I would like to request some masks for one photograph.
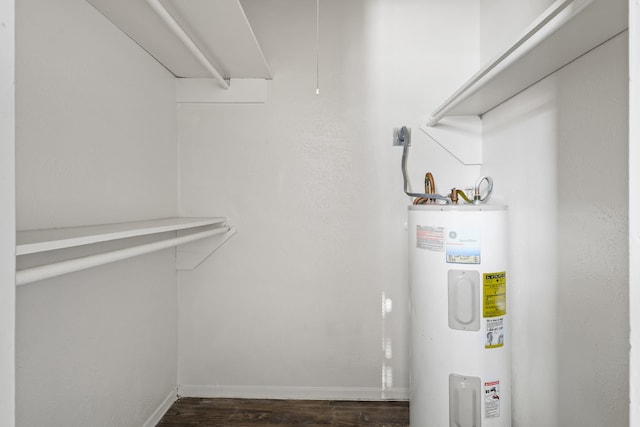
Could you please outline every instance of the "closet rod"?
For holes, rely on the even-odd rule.
[[[147,0],[147,2],[165,23],[168,27],[182,42],[200,63],[204,66],[223,89],[227,90],[230,86],[218,70],[207,58],[168,11],[161,3],[160,0]]]
[[[513,53],[521,46],[535,35],[540,35],[543,39],[554,32],[558,27],[554,25],[550,28],[544,28],[551,20],[557,16],[571,4],[576,3],[579,10],[594,0],[558,0],[546,10],[517,41],[491,62],[483,67],[452,95],[439,107],[433,112],[427,122],[427,126],[435,126],[450,111],[476,91],[480,87],[485,83],[480,81],[499,65],[509,60]],[[563,21],[568,21],[575,13],[575,11],[568,17]]]
[[[168,239],[127,248],[58,262],[24,269],[16,271],[16,286],[24,285],[37,281],[55,277],[66,274],[91,268],[149,253],[213,236],[231,231],[230,227],[224,226],[183,236]]]

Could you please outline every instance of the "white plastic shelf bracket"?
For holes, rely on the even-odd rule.
[[[235,227],[231,227],[227,232],[178,246],[176,252],[176,270],[194,270],[212,254],[232,237],[236,234],[237,230]]]
[[[437,126],[431,127],[425,127],[421,126],[420,130],[464,165],[481,165],[483,161],[482,156],[482,120],[477,116],[454,116],[441,119]]]

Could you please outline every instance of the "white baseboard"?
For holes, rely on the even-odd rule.
[[[143,427],[155,427],[167,411],[171,406],[177,399],[177,389],[173,389],[167,396],[158,408],[154,412],[151,416],[143,425]]]
[[[383,390],[379,388],[325,387],[293,387],[269,386],[188,385],[178,385],[178,397],[225,398],[275,399],[320,400],[357,400],[362,401],[409,400],[409,390],[405,388],[396,388],[388,390]]]

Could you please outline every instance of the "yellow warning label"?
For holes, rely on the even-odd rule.
[[[504,316],[506,313],[506,272],[498,272],[494,273],[487,273],[483,274],[483,317],[491,317]]]

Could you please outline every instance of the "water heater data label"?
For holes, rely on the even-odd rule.
[[[416,230],[417,244],[417,248],[440,252],[444,251],[444,235],[445,231],[444,227],[438,227],[417,225]]]
[[[483,274],[483,317],[497,317],[506,315],[506,272],[497,272],[495,273],[487,273]]]
[[[480,244],[480,229],[472,227],[455,227],[447,230],[446,239],[446,262],[458,264],[480,264],[481,255]]]
[[[484,383],[485,395],[484,404],[485,402],[485,418],[496,418],[500,416],[500,381],[493,381]]]

